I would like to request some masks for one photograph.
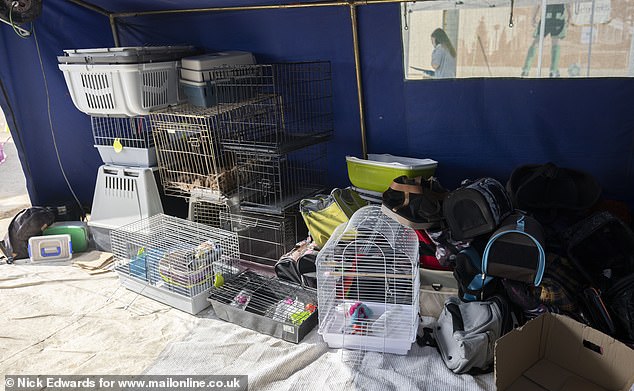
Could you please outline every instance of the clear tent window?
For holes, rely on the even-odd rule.
[[[583,77],[634,77],[634,71],[634,1],[620,0],[564,1],[516,0],[511,8],[511,0],[439,0],[435,1],[405,3],[401,4],[401,19],[405,78],[409,80],[429,79],[439,77],[438,56],[451,54],[433,53],[444,49],[435,47],[440,40],[430,38],[436,29],[442,29],[454,50],[455,56],[451,64],[456,78],[482,77],[576,78]]]

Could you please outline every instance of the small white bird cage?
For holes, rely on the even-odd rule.
[[[365,351],[406,355],[415,339],[418,325],[419,291],[419,245],[415,232],[384,215],[379,206],[367,206],[358,210],[348,222],[338,227],[317,256],[317,281],[319,316],[319,332],[330,347],[358,354],[347,355],[353,359],[361,357]]]

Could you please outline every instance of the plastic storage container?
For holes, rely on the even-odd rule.
[[[200,82],[214,80],[212,69],[228,65],[244,65],[255,64],[254,56],[250,52],[236,51],[221,52],[183,58],[181,62],[181,78],[186,80]]]
[[[173,61],[165,62],[134,64],[59,64],[60,71],[62,70],[73,102],[78,109],[87,114],[97,116],[132,116],[147,115],[150,111],[178,103],[179,99],[178,72],[178,61]]]
[[[421,176],[427,178],[434,175],[437,166],[437,162],[431,159],[419,159],[396,156],[389,154],[369,154],[367,160],[357,158],[350,156],[346,157],[349,178],[351,182],[355,187],[381,193],[388,189],[394,178],[405,175],[411,178]]]
[[[30,260],[33,262],[48,261],[60,261],[72,259],[72,247],[71,236],[67,234],[62,235],[40,236],[30,237],[28,243],[28,249]]]
[[[66,221],[62,222],[57,222],[52,224],[43,231],[43,235],[47,236],[52,235],[59,235],[66,234],[70,235],[71,240],[73,247],[73,252],[83,252],[87,250],[89,241],[88,232],[88,227],[85,222],[77,221]]]
[[[70,64],[125,64],[138,63],[161,62],[177,60],[183,57],[193,55],[196,51],[193,46],[142,46],[140,47],[95,48],[83,49],[74,49],[64,50],[64,55],[57,57],[59,63]]]

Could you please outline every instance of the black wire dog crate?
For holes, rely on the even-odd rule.
[[[156,147],[158,164],[160,177],[166,194],[188,198],[193,189],[206,189],[221,194],[229,194],[236,188],[237,170],[235,163],[234,153],[223,148],[218,136],[219,120],[230,111],[232,105],[225,105],[221,111],[218,107],[210,108],[202,108],[187,104],[182,104],[151,113],[150,117],[152,126],[152,131]]]
[[[131,290],[184,311],[195,314],[208,306],[207,295],[215,281],[229,280],[238,274],[239,252],[237,234],[163,214],[158,214],[115,229],[111,234],[112,250],[116,260],[116,266],[122,285]]]
[[[267,213],[280,214],[290,206],[298,204],[300,200],[323,190],[326,173],[326,143],[321,143],[283,154],[239,150],[235,151],[239,171],[238,194],[241,210]]]
[[[299,286],[257,274],[250,270],[246,270],[220,287],[212,289],[209,298],[216,314],[219,318],[244,327],[294,343],[300,342],[317,324],[317,298],[314,292],[303,289]]]
[[[236,233],[238,238],[241,260],[256,263],[269,268],[273,267],[280,257],[292,249],[296,243],[308,236],[308,231],[302,218],[297,208],[292,208],[279,215],[275,215],[252,212],[240,212],[235,198],[219,197],[194,191],[189,201],[189,220]]]
[[[94,145],[99,152],[104,163],[111,164],[129,166],[140,166],[147,167],[156,166],[156,155],[153,138],[151,132],[150,122],[148,116],[138,116],[136,117],[91,117],[91,123],[94,140]]]
[[[268,214],[243,212],[232,213],[225,211],[219,212],[220,228],[234,232],[238,235],[241,259],[273,268],[278,260],[295,246],[300,240],[307,238],[307,229],[299,212],[293,209],[285,211],[282,215],[272,215]]]
[[[326,140],[333,133],[333,123],[331,67],[329,62],[300,62],[260,65],[238,65],[214,69],[215,88],[219,103],[218,108],[228,105],[241,104],[238,108],[231,110],[230,114],[222,117],[222,136],[224,145],[230,149],[253,149],[264,152],[275,153],[284,153]]]

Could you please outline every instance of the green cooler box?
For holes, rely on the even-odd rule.
[[[72,248],[73,253],[82,252],[87,250],[89,241],[88,236],[88,228],[86,222],[76,221],[63,221],[54,223],[43,231],[43,235],[55,235],[68,234],[71,236]]]

